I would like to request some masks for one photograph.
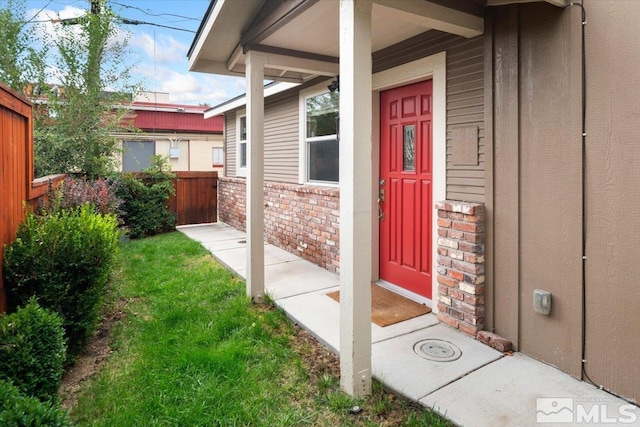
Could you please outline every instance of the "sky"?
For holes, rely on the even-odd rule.
[[[241,78],[189,72],[187,53],[209,5],[209,0],[108,0],[115,12],[124,18],[151,23],[157,25],[123,25],[122,30],[130,32],[129,47],[133,54],[130,61],[135,62],[134,75],[142,83],[144,90],[169,93],[170,102],[194,105],[205,104],[213,106],[245,92],[245,79]],[[27,20],[35,16],[34,21],[47,21],[51,19],[62,19],[80,16],[86,13],[90,7],[90,0],[26,0]],[[44,22],[33,25],[38,31],[53,32],[53,23]]]

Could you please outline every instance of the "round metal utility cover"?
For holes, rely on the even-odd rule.
[[[435,339],[428,339],[420,341],[414,345],[414,350],[416,354],[428,360],[443,362],[447,362],[457,360],[462,354],[461,350],[453,344],[443,340]]]

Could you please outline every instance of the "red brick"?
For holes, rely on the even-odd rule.
[[[438,217],[441,218],[448,218],[448,212],[444,210],[438,210],[437,213]]]
[[[458,249],[467,252],[480,254],[484,254],[484,245],[482,244],[473,243],[461,241],[458,245]]]
[[[448,230],[444,228],[438,228],[437,232],[438,236],[446,238],[447,236],[448,238]],[[461,239],[464,237],[462,236],[460,239]]]
[[[476,275],[483,274],[484,272],[484,265],[478,264],[474,264],[462,261],[457,260],[453,260],[452,263],[453,268],[464,272]]]
[[[438,314],[438,319],[442,322],[452,327],[457,329],[459,325],[458,321],[447,314],[441,311]]]
[[[465,318],[464,321],[469,324],[472,325],[482,326],[483,327],[485,322],[485,318],[484,315],[475,316],[469,314],[465,314]]]
[[[453,240],[445,238],[440,237],[437,239],[437,243],[439,246],[443,246],[445,247],[454,249],[458,249],[459,245],[459,243],[463,243],[465,242],[460,242]]]
[[[442,247],[438,247],[437,249],[437,253],[440,255],[447,256],[449,250],[446,248]]]
[[[481,331],[477,334],[476,338],[480,341],[488,345],[497,350],[502,352],[511,351],[513,348],[512,343],[508,340],[494,333],[487,331]]]
[[[465,241],[473,243],[483,243],[485,237],[483,232],[481,233],[475,233],[467,232],[466,234],[465,232],[463,237]]]
[[[473,337],[475,337],[479,330],[478,326],[470,325],[465,322],[460,322],[459,325],[459,329],[463,332]]]
[[[443,218],[439,218],[438,217],[437,222],[438,227],[446,228],[450,228],[451,227],[452,221],[448,219]]]
[[[438,229],[438,233],[440,236],[440,231],[445,231],[447,235],[442,237],[448,237],[451,239],[461,240],[465,238],[464,237],[465,233],[461,231],[452,229],[445,230],[441,229]]]
[[[452,278],[458,281],[462,281],[464,279],[464,275],[462,272],[454,270],[449,270],[448,275]]]
[[[485,216],[483,215],[464,215],[464,221],[474,223],[484,223],[485,221]]]
[[[448,306],[446,312],[452,317],[459,320],[463,320],[464,318],[464,313],[456,309]]]
[[[452,261],[450,258],[443,256],[438,256],[437,259],[437,263],[440,265],[447,267],[451,267],[452,263]]]
[[[458,285],[458,281],[451,279],[451,278],[440,275],[438,275],[437,278],[437,282],[442,285],[450,287],[455,287]]]
[[[453,220],[460,221],[464,219],[464,214],[457,212],[449,212],[448,217],[448,218]]]
[[[484,225],[480,223],[472,223],[455,221],[454,223],[453,221],[453,228],[457,230],[474,233],[479,233],[484,231]]]
[[[452,297],[451,298],[462,301],[464,298],[464,294],[458,290],[453,288],[451,290],[450,288],[448,295]]]
[[[467,294],[465,294],[464,299],[464,301],[472,305],[484,305],[484,298],[483,296],[479,296]]]
[[[438,285],[438,293],[441,295],[448,295],[448,293],[449,287],[448,287],[444,285]]]
[[[471,253],[465,253],[464,258],[465,261],[467,262],[479,264],[480,263],[484,263],[485,259],[484,255],[479,255]]]

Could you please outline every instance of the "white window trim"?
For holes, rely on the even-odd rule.
[[[299,162],[299,172],[298,183],[308,185],[339,188],[339,182],[317,181],[311,181],[307,179],[308,173],[308,159],[307,142],[312,141],[332,140],[333,136],[325,136],[306,138],[307,131],[306,126],[306,99],[315,96],[328,92],[327,86],[335,79],[331,78],[323,82],[300,91],[299,96],[299,154],[298,158]]]
[[[215,146],[213,147],[212,148],[212,166],[215,167],[224,167],[225,161],[225,157],[224,148],[222,147]],[[215,162],[215,154],[217,150],[220,150],[221,154],[222,160],[221,162]]]
[[[247,176],[247,166],[241,167],[241,154],[240,146],[242,142],[246,144],[249,142],[246,140],[240,140],[241,118],[244,117],[246,118],[246,109],[236,111],[236,140],[235,144],[236,148],[236,176],[243,177]],[[248,145],[247,148],[248,151]]]

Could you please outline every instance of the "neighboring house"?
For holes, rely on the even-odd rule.
[[[640,239],[640,228],[636,226],[640,177],[640,43],[637,35],[640,10],[633,1],[587,0],[573,6],[566,1],[469,0],[255,1],[213,0],[189,53],[191,71],[247,76],[247,96],[210,109],[208,115],[224,114],[227,167],[219,183],[220,219],[248,232],[247,290],[251,297],[260,300],[264,291],[263,238],[341,274],[341,385],[352,394],[367,393],[370,379],[370,281],[377,281],[430,305],[442,321],[471,335],[481,328],[504,336],[523,352],[625,398],[640,402],[640,294],[636,284],[640,269],[634,246]],[[339,74],[339,108],[328,88]],[[262,84],[264,79],[292,83],[288,87]],[[339,116],[339,129],[330,127]],[[543,304],[534,309],[534,296]]]
[[[161,155],[169,159],[169,163],[173,171],[218,171],[221,175],[224,169],[223,132],[222,117],[203,118],[203,112],[209,107],[170,103],[168,93],[143,92],[128,106],[133,112],[133,125],[142,131],[138,133],[118,135],[123,144],[122,171],[139,171],[150,166],[152,156]]]

